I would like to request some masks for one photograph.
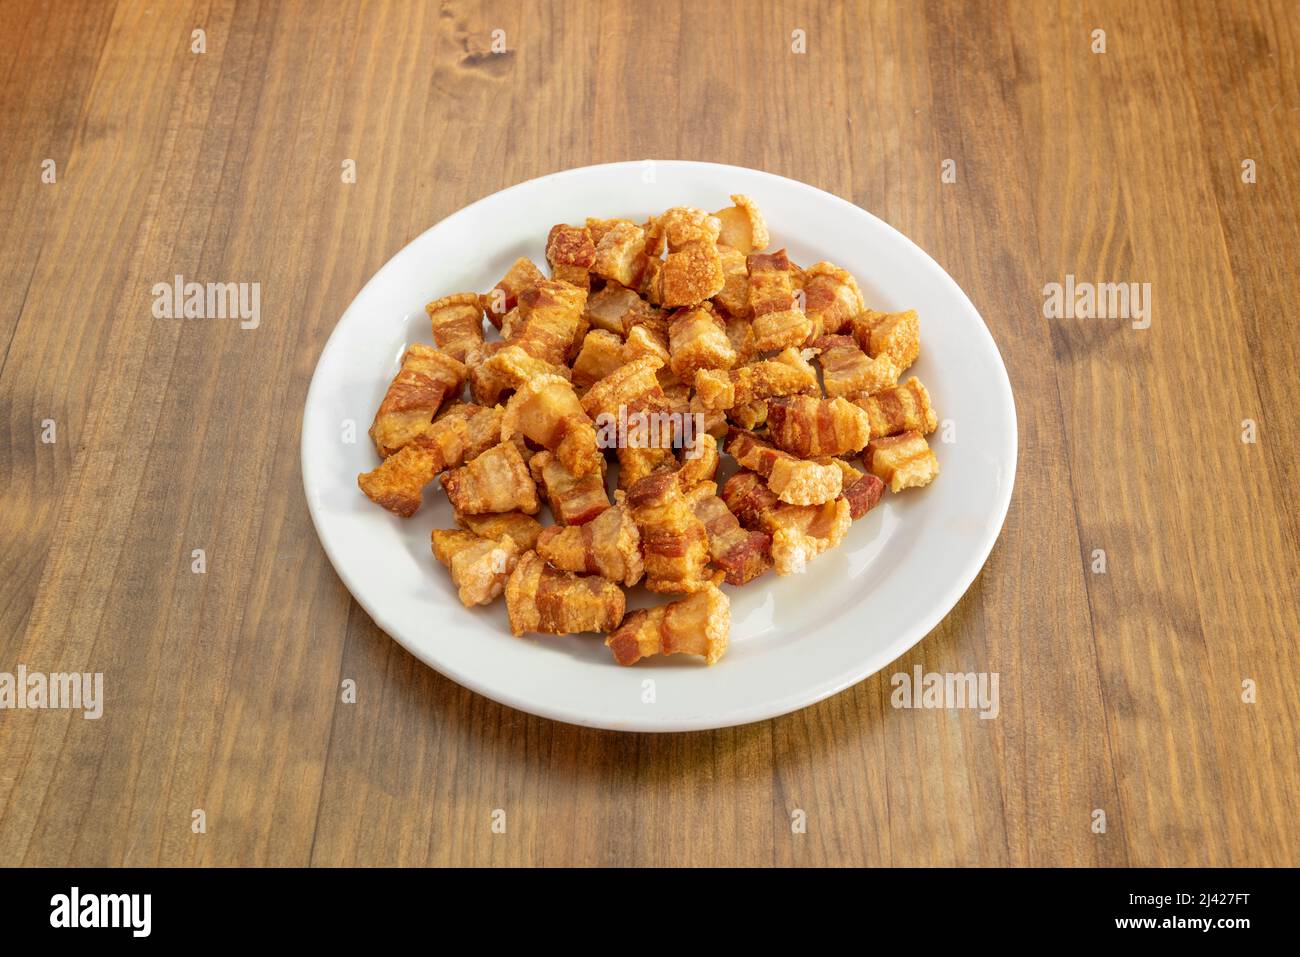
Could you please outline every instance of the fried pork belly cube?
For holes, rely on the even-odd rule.
[[[586,303],[584,316],[591,327],[613,333],[623,339],[634,325],[648,322],[653,324],[662,320],[662,311],[643,300],[633,288],[628,288],[610,281],[600,290],[591,294]]]
[[[870,438],[870,424],[866,412],[844,398],[824,399],[798,395],[768,400],[768,435],[776,446],[801,458],[840,455],[860,451]]]
[[[518,433],[535,443],[555,453],[564,467],[575,475],[599,473],[605,463],[598,446],[594,425],[583,409],[571,383],[559,375],[541,375],[522,383],[507,403],[501,425],[501,437],[503,441]]]
[[[850,397],[875,393],[894,385],[900,372],[890,356],[883,354],[873,359],[860,349],[855,338],[847,335],[826,335],[816,340],[813,345],[818,351],[823,374],[823,384],[827,395]]]
[[[583,577],[550,567],[535,551],[528,551],[521,556],[506,584],[506,602],[512,634],[519,636],[529,632],[560,635],[587,632],[608,632],[614,629],[624,616],[625,596],[618,586],[600,576]]]
[[[883,494],[884,484],[879,478],[872,474],[860,472],[847,462],[839,458],[832,458],[831,462],[842,470],[842,497],[849,502],[851,518],[855,521],[863,516],[880,501]]]
[[[469,369],[458,359],[430,346],[417,343],[410,346],[403,358],[401,367],[391,383],[380,405],[369,433],[381,458],[391,455],[417,436],[423,434],[444,402],[456,398],[463,388]]]
[[[477,404],[488,406],[494,406],[500,401],[504,393],[511,389],[510,381],[504,373],[488,366],[488,361],[506,347],[505,341],[490,341],[467,355],[466,363],[469,368],[468,377],[470,398]]]
[[[672,450],[672,433],[659,424],[658,415],[667,411],[667,401],[657,375],[664,362],[657,356],[647,355],[631,361],[593,385],[581,399],[582,407],[603,432],[619,421],[621,408],[623,420],[628,423],[627,441],[616,442],[616,452],[620,466],[618,487],[626,489],[640,479],[662,469],[675,468],[676,462]],[[633,434],[634,416],[646,415],[647,425],[644,436]],[[632,442],[640,442],[640,447],[634,447]]]
[[[871,439],[863,456],[863,462],[873,474],[888,484],[892,492],[897,493],[906,488],[921,487],[930,484],[940,471],[936,457],[921,433],[917,431],[907,431],[897,435]]]
[[[587,326],[584,317],[587,292],[568,283],[554,280],[543,280],[521,292],[518,306],[524,324],[519,332],[510,342],[534,357],[555,365],[565,365],[576,351],[586,333]]]
[[[669,328],[669,343],[670,365],[673,373],[689,382],[699,369],[729,369],[736,362],[736,354],[727,335],[724,321],[708,308],[702,307],[680,310],[671,317]]]
[[[665,396],[667,409],[682,414],[688,412],[690,407],[691,388],[689,384],[679,380],[668,370],[661,370],[659,376]]]
[[[745,404],[734,406],[725,413],[729,423],[750,431],[763,427],[766,423],[768,412],[768,405],[767,400],[756,400]]]
[[[722,499],[717,496],[717,484],[708,480],[692,486],[686,493],[687,500],[696,516],[703,524],[706,530],[713,564],[723,570],[727,584],[740,586],[758,577],[771,567],[770,554],[771,536],[764,531],[744,529]]]
[[[665,367],[670,361],[669,341],[666,329],[661,330],[650,324],[639,324],[629,329],[624,345],[624,362],[630,362],[646,356],[652,356],[660,360]]]
[[[714,244],[718,243],[722,222],[705,211],[693,207],[681,206],[668,209],[655,219],[654,227],[662,236],[668,252],[672,253],[699,242]]]
[[[830,458],[816,460],[800,459],[761,440],[751,432],[734,428],[729,434],[727,449],[741,467],[755,472],[765,478],[769,487],[782,502],[799,505],[817,505],[831,500],[841,495],[843,474]]]
[[[749,285],[745,253],[726,245],[719,244],[717,248],[723,271],[724,279],[724,286],[714,297],[712,301],[720,307],[730,317],[749,319],[748,289]]]
[[[849,325],[852,319],[862,313],[864,305],[860,290],[853,276],[845,270],[828,262],[823,261],[810,266],[803,274],[804,309],[809,318],[827,334],[836,334]]]
[[[519,294],[525,289],[544,279],[544,275],[531,260],[521,257],[515,261],[506,274],[493,289],[480,297],[480,303],[489,320],[497,329],[501,329],[505,316],[516,307]]]
[[[502,320],[500,330],[502,338],[506,342],[513,340],[522,330],[524,322],[522,314],[517,305],[505,314]]]
[[[482,321],[483,313],[478,293],[462,293],[438,299],[426,305],[426,312],[430,318],[433,338],[439,349],[464,363],[468,355],[484,343],[484,334]]]
[[[587,333],[572,369],[572,381],[578,388],[586,388],[613,372],[623,364],[624,342],[617,334],[600,329],[593,329]]]
[[[538,539],[543,529],[542,525],[533,517],[518,511],[501,513],[492,513],[480,515],[453,514],[457,524],[467,531],[472,532],[480,537],[497,541],[510,541],[517,546],[519,553],[535,548]]]
[[[705,528],[688,505],[675,473],[666,471],[654,473],[638,480],[627,490],[626,503],[641,533],[645,560],[646,586],[649,590],[664,593],[692,592],[704,587],[708,580],[707,571],[710,555]]]
[[[503,409],[488,409],[474,404],[458,403],[451,406],[405,446],[384,460],[376,469],[358,476],[358,485],[371,500],[402,517],[410,517],[421,506],[423,489],[441,472],[462,465],[466,459],[480,454],[499,440],[500,425]]]
[[[663,391],[656,373],[664,365],[664,358],[650,355],[630,360],[616,370],[595,383],[581,399],[581,407],[593,421],[603,415],[617,418],[620,406],[629,409],[663,402]]]
[[[515,567],[522,550],[510,539],[496,540],[481,537],[469,531],[434,529],[431,534],[432,551],[437,560],[448,567],[462,603],[468,607],[488,604],[502,593],[509,575]]]
[[[852,521],[850,502],[842,497],[817,505],[794,505],[781,503],[756,473],[742,470],[731,477],[723,487],[722,500],[745,527],[768,532],[772,538],[770,553],[774,568],[778,575],[798,574],[806,571],[808,561],[841,542]]]
[[[486,398],[494,395],[498,402],[505,394],[519,389],[528,383],[546,376],[558,377],[567,381],[572,374],[568,368],[530,355],[523,347],[512,343],[507,343],[470,372],[471,394],[481,393]]]
[[[688,414],[699,417],[694,428],[695,434],[709,434],[720,443],[725,438],[730,424],[726,417],[726,412],[703,408],[693,396],[688,404],[687,409]]]
[[[766,248],[771,240],[763,217],[756,204],[745,194],[732,194],[730,198],[735,205],[717,211],[711,214],[721,222],[721,231],[717,240],[719,244],[731,247],[746,255]]]
[[[913,364],[919,355],[919,320],[915,309],[897,313],[884,313],[867,310],[851,321],[852,334],[863,350],[873,357],[888,355],[898,369],[900,374]]]
[[[689,448],[686,438],[683,438],[681,464],[678,470],[679,481],[685,489],[701,482],[714,480],[720,461],[718,440],[706,431],[691,434]]]
[[[629,406],[627,412],[627,429],[622,442],[616,445],[616,455],[620,465],[618,483],[620,489],[630,489],[637,481],[656,472],[676,470],[678,464],[673,450],[676,437],[674,417],[665,400],[659,399]]]
[[[469,515],[515,511],[536,514],[540,507],[534,481],[514,441],[502,441],[469,461],[463,466],[443,475],[442,484],[456,512]]]
[[[655,257],[657,253],[648,259],[641,281],[636,288],[639,295],[653,306],[658,307],[664,305],[662,293],[663,285],[663,260]]]
[[[702,656],[708,666],[717,662],[726,651],[730,629],[730,602],[719,588],[710,584],[703,589],[687,597],[655,608],[636,611],[628,615],[619,628],[604,640],[619,665],[631,665],[644,658],[660,654],[688,654]]]
[[[889,388],[872,395],[853,396],[852,401],[866,412],[869,417],[871,438],[893,435],[906,431],[919,431],[922,435],[932,433],[937,427],[937,416],[932,407],[928,391],[916,377],[911,377],[904,384]]]
[[[583,525],[551,526],[543,530],[536,547],[537,554],[553,566],[566,571],[599,575],[609,580],[629,587],[638,583],[644,575],[640,532],[625,506],[619,505],[605,509],[593,520]]]
[[[801,308],[791,279],[791,268],[786,252],[783,248],[772,254],[757,253],[747,256],[749,306],[752,316],[756,348],[762,352],[802,346],[814,337],[814,325]]]
[[[547,261],[551,268],[553,279],[567,282],[583,290],[588,289],[590,284],[590,271],[595,263],[596,248],[589,230],[585,227],[578,227],[565,224],[557,224],[550,229],[545,252]]]
[[[798,395],[819,395],[820,391],[815,370],[796,348],[787,348],[772,359],[759,361],[727,371],[701,369],[695,375],[695,398],[701,406],[725,411],[758,400],[781,396]]]
[[[576,476],[563,465],[554,453],[543,451],[529,458],[529,469],[535,481],[540,484],[557,522],[563,525],[581,525],[591,521],[610,507],[605,488],[603,472],[599,471]]]
[[[752,323],[748,317],[741,317],[729,316],[725,320],[727,334],[737,355],[737,366],[748,364],[757,357],[758,351],[755,345],[755,340]]]
[[[602,230],[596,242],[594,259],[591,271],[605,279],[626,286],[634,287],[639,283],[648,261],[645,251],[646,239],[644,230],[630,222],[620,221]]]
[[[725,287],[725,276],[721,259],[716,245],[711,242],[700,241],[691,243],[674,252],[670,252],[656,272],[654,288],[649,298],[652,302],[670,308],[686,307],[700,304],[718,294]]]

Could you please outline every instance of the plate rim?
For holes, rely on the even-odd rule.
[[[663,733],[725,729],[776,718],[816,704],[879,673],[926,638],[958,604],[983,569],[1004,528],[1017,477],[1019,461],[1019,417],[1006,363],[984,317],[950,273],[907,235],[877,215],[836,194],[804,182],[765,170],[708,161],[644,158],[573,167],[542,174],[485,195],[441,218],[398,248],[360,288],[336,320],[319,353],[305,396],[299,423],[299,463],[304,493],[315,534],[334,572],[352,598],[383,633],[418,660],[460,686],[515,710],[567,724],[622,732]],[[931,265],[948,288],[979,320],[978,326],[1001,372],[994,385],[1003,395],[1011,416],[1005,445],[1008,479],[995,506],[997,518],[982,546],[971,554],[979,557],[967,562],[919,622],[877,652],[865,655],[855,666],[814,685],[776,699],[729,709],[725,716],[707,712],[699,715],[664,719],[652,724],[618,725],[570,707],[539,706],[509,692],[496,689],[453,666],[437,660],[423,648],[400,639],[387,616],[361,598],[321,528],[321,519],[313,493],[311,473],[315,471],[308,458],[309,423],[325,357],[340,339],[344,319],[359,300],[392,269],[402,254],[427,234],[461,218],[470,218],[476,209],[490,201],[552,179],[589,175],[596,171],[646,166],[647,162],[659,166],[689,169],[704,167],[719,173],[738,171],[780,181],[786,187],[827,198],[856,215],[869,217]]]

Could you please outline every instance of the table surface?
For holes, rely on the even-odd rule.
[[[760,864],[1291,865],[1300,864],[1296,398],[1300,167],[1299,8],[1288,0],[1241,2],[782,5],[681,3],[631,4],[199,3],[4,0],[0,5],[0,428],[0,670],[104,672],[104,717],[59,710],[0,711],[0,862],[30,864]],[[301,489],[298,434],[304,395],[322,344],[353,295],[397,249],[454,209],[505,186],[568,166],[647,157],[709,160],[766,169],[835,192],[884,218],[933,255],[972,297],[1002,350],[1018,401],[1021,459],[1011,512],[985,569],[944,623],[892,668],[821,704],[772,721],[718,732],[655,736],[582,730],[515,712],[462,689],[419,663],[375,627],[338,581],[314,535]],[[261,326],[154,319],[151,288],[176,276],[261,283]],[[888,675],[914,668],[999,673],[1002,713],[894,710]],[[1151,283],[1151,322],[1045,318],[1045,285],[1078,281]],[[343,680],[356,681],[357,702],[341,702]]]

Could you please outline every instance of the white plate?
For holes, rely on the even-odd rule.
[[[797,181],[738,167],[683,161],[645,161],[592,166],[550,175],[503,190],[454,213],[400,250],[367,284],[342,316],[321,355],[307,396],[302,433],[302,470],[310,512],[326,552],[346,587],[377,624],[421,660],[466,687],[514,708],[570,723],[617,730],[678,731],[727,727],[791,712],[838,692],[883,668],[923,638],[958,601],[983,565],[1002,526],[1012,493],[1017,453],[1017,426],[1011,389],[999,352],[977,311],[955,282],[924,252],[887,224],[844,200]],[[435,482],[415,518],[400,520],[365,499],[355,477],[378,463],[365,432],[409,341],[432,341],[423,304],[445,294],[491,288],[521,254],[544,266],[543,246],[550,226],[591,216],[643,218],[676,204],[721,209],[732,192],[751,195],[765,215],[774,244],[802,266],[829,259],[857,277],[868,305],[883,310],[917,309],[921,317],[921,356],[912,371],[927,385],[941,421],[951,419],[956,441],[930,437],[941,466],[941,475],[929,488],[891,495],[852,527],[843,545],[813,560],[808,574],[783,578],[770,573],[742,588],[728,587],[733,619],[729,651],[713,668],[685,656],[651,659],[629,668],[617,667],[599,637],[579,636],[514,638],[501,600],[474,611],[460,605],[446,572],[430,554],[429,533],[433,527],[454,527],[449,504]],[[347,422],[355,423],[356,442],[342,441]]]

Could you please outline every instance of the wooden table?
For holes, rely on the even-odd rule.
[[[7,864],[1300,864],[1297,423],[1300,92],[1296,66],[1300,13],[1291,1],[1241,2],[788,5],[588,2],[552,4],[59,2],[0,2],[0,428],[0,670],[104,672],[104,717],[57,710],[0,712],[0,862]],[[300,486],[299,425],[306,387],[326,335],[363,282],[401,246],[452,210],[506,185],[565,167],[650,156],[750,165],[806,181],[872,210],[927,249],[969,293],[999,343],[1016,392],[1022,457],[1010,516],[985,570],[944,623],[891,669],[821,704],[773,721],[714,733],[655,736],[593,732],[529,717],[465,691],[419,663],[375,627],[334,575],[313,532]],[[154,319],[151,287],[175,277],[261,283],[261,326]],[[889,674],[915,667],[1000,674],[1001,715],[891,708]],[[1081,281],[1151,283],[1151,323],[1044,317],[1045,285]]]

